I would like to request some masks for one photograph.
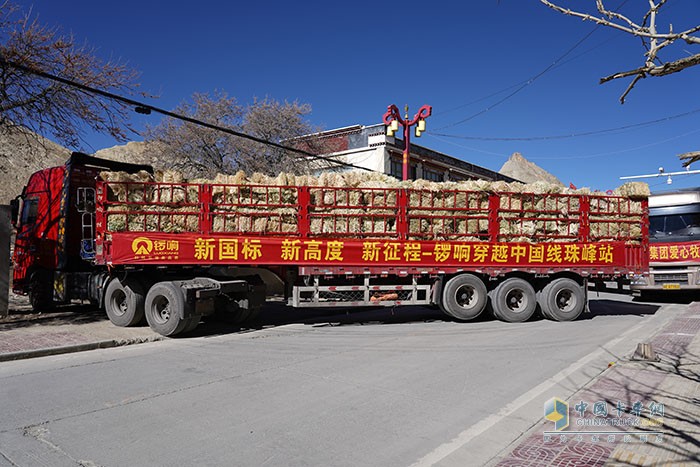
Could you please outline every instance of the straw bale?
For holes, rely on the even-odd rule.
[[[152,175],[146,171],[142,170],[134,174],[130,174],[122,171],[104,171],[99,174],[101,178],[109,183],[109,190],[107,194],[108,200],[124,202],[128,201],[133,202],[141,202],[148,201],[151,195],[153,188],[149,185],[143,185],[143,183],[153,181]],[[129,199],[127,201],[127,190]]]
[[[154,181],[161,183],[185,183],[186,181],[184,176],[181,172],[174,170],[158,170],[155,172]]]
[[[264,174],[256,172],[252,174],[249,178],[251,184],[257,185],[266,184],[267,180],[267,176]]]
[[[361,204],[371,206],[389,206],[394,207],[397,203],[397,190],[384,181],[378,180],[367,180],[360,183],[358,187],[361,189],[362,197],[360,201]]]
[[[537,181],[527,185],[527,191],[537,194],[560,193],[562,192],[563,188],[562,186],[542,181]]]
[[[501,192],[511,192],[512,190],[509,183],[504,181],[496,181],[491,184],[490,190],[496,193]]]
[[[614,190],[614,195],[632,198],[647,198],[651,195],[648,183],[642,182],[628,182]]]
[[[472,234],[488,234],[488,220],[484,219],[467,219],[467,233]]]
[[[126,214],[114,214],[108,212],[106,218],[107,216],[107,231],[118,232],[126,230],[127,224],[127,218]],[[119,206],[119,210],[126,209],[126,206]]]
[[[479,179],[480,180],[470,180],[459,183],[465,187],[461,189],[469,191],[476,191],[491,192],[491,186],[492,182],[487,180],[483,180]]]

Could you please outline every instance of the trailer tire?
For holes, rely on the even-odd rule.
[[[533,286],[522,278],[512,277],[505,280],[489,293],[493,310],[494,316],[499,319],[506,322],[523,322],[528,320],[534,313],[537,307],[536,294]]]
[[[558,278],[546,285],[538,294],[538,299],[543,315],[551,320],[560,321],[573,321],[581,314],[585,307],[586,299],[586,294],[583,287],[574,280],[569,278]]]
[[[483,281],[477,276],[470,274],[460,274],[448,280],[442,292],[441,309],[444,313],[456,319],[465,321],[473,319],[479,316],[486,307],[488,300],[488,294],[487,289]]]
[[[159,282],[153,285],[146,296],[145,303],[145,314],[147,322],[152,330],[164,336],[174,336],[183,332],[190,323],[191,318],[183,319],[186,305],[187,306],[184,295],[181,289],[172,282]]]
[[[110,281],[105,290],[104,303],[105,310],[108,317],[113,324],[120,327],[125,327],[134,326],[142,322],[144,315],[144,294],[142,285],[134,280],[129,279],[124,281],[115,278]]]
[[[185,327],[182,331],[181,333],[184,334],[188,333],[194,330],[199,324],[202,317],[201,315],[197,315],[190,318],[188,318],[187,323]]]
[[[44,269],[37,269],[30,275],[29,290],[29,299],[33,311],[38,312],[50,310],[53,306],[53,286],[50,272]]]

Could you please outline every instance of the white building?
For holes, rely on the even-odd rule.
[[[314,146],[325,148],[322,155],[341,160],[346,163],[384,173],[402,179],[404,140],[387,136],[385,124],[369,126],[358,125],[325,131],[296,139],[297,145],[308,149],[304,141],[315,140]],[[409,178],[436,181],[458,181],[471,179],[498,180],[509,182],[517,180],[489,169],[469,163],[451,156],[417,145],[412,140],[410,148]]]

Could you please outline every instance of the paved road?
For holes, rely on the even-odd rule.
[[[486,319],[469,323],[447,322],[433,311],[418,308],[317,318],[310,324],[292,324],[245,333],[213,335],[0,364],[0,465],[101,466],[146,465],[321,465],[332,466],[479,465],[487,461],[541,417],[542,403],[553,395],[564,397],[598,374],[618,354],[627,352],[685,305],[631,303],[626,295],[593,295],[589,317],[569,324],[537,321],[512,325]]]

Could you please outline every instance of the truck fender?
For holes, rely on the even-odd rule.
[[[90,302],[96,305],[100,308],[104,308],[104,294],[107,283],[110,278],[110,274],[104,270],[91,275],[88,286],[88,294]]]

